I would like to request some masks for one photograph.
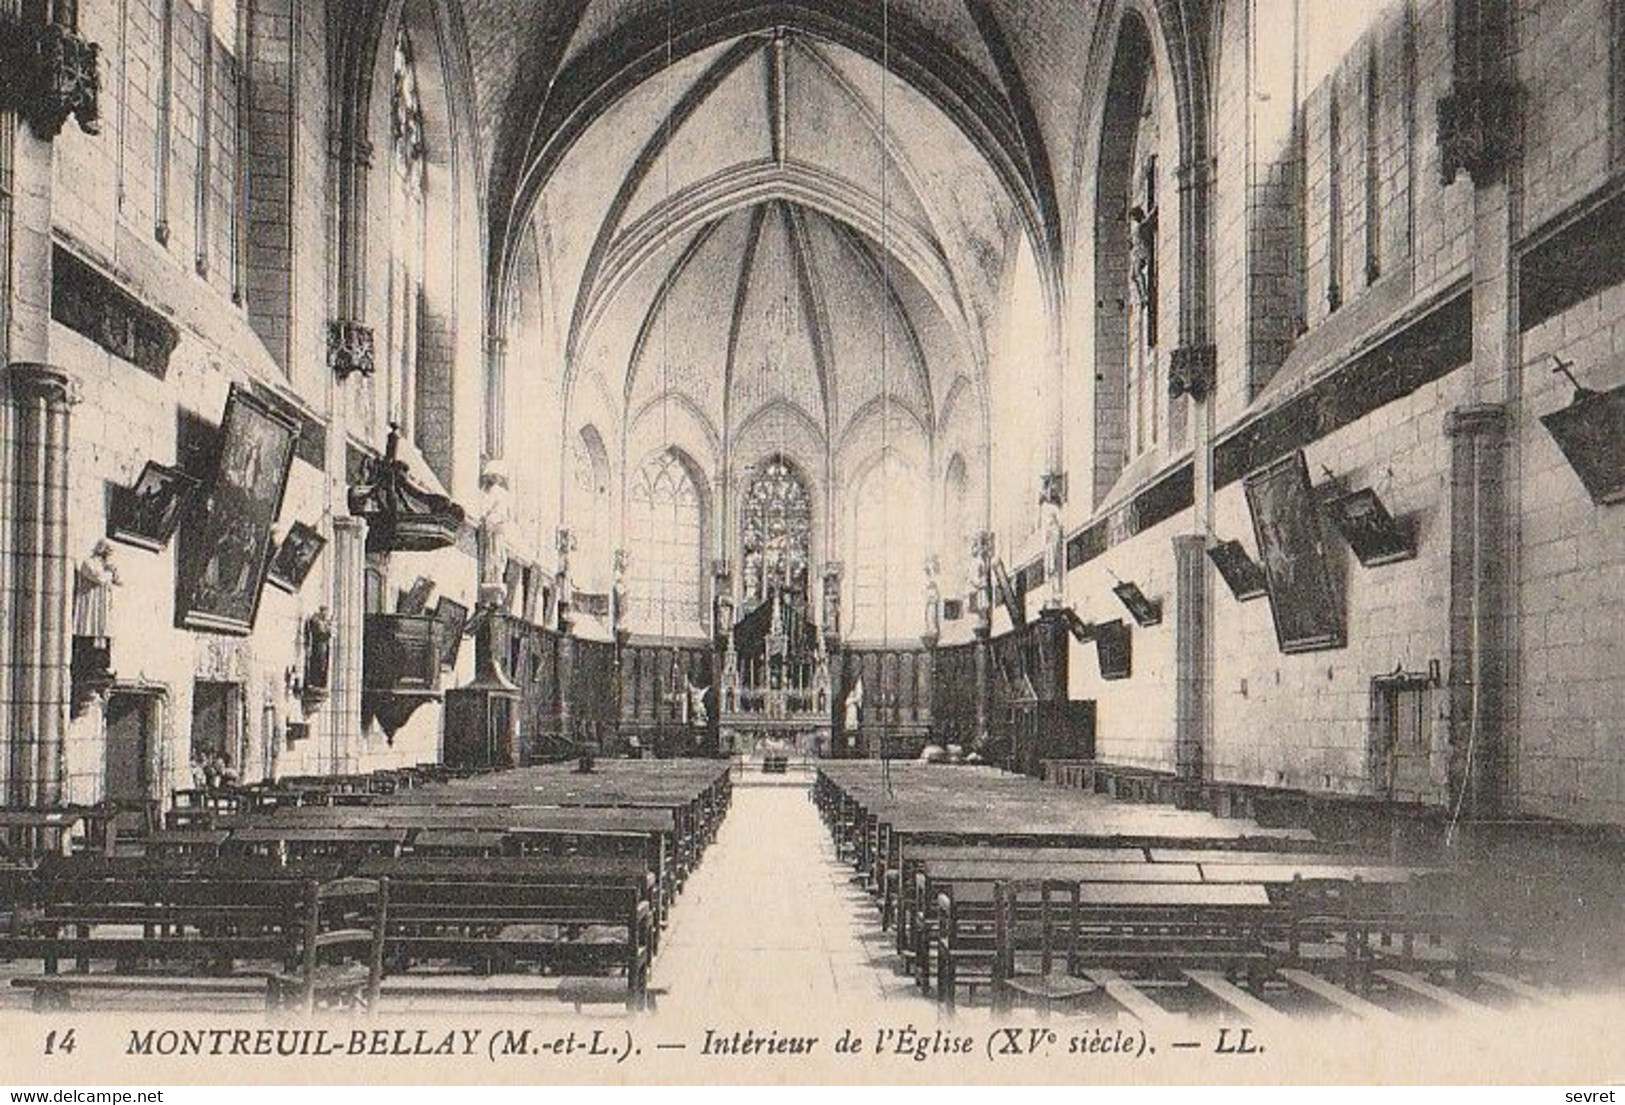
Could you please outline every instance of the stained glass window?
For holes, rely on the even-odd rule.
[[[748,481],[741,509],[742,565],[746,602],[753,605],[775,590],[805,599],[808,593],[811,553],[811,504],[804,484],[789,459],[777,454],[758,465]]]
[[[639,471],[629,491],[627,526],[629,556],[629,603],[632,626],[647,632],[663,634],[696,630],[701,613],[702,505],[700,494],[680,456],[668,449],[650,460]]]

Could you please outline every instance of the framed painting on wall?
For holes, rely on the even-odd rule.
[[[175,624],[180,628],[244,636],[253,631],[273,548],[272,529],[280,512],[299,430],[296,424],[239,386],[232,385],[219,433],[214,472],[206,490],[194,499],[178,538]]]
[[[1103,681],[1115,681],[1129,679],[1132,675],[1132,629],[1120,619],[1098,624],[1093,627],[1092,638],[1096,646],[1098,668]]]
[[[1279,648],[1285,654],[1341,648],[1347,644],[1344,599],[1331,562],[1319,507],[1311,485],[1303,453],[1299,450],[1250,474],[1245,480],[1245,492],[1268,585],[1269,600]]]
[[[442,667],[455,668],[468,621],[469,610],[462,604],[443,596],[438,601],[433,615],[438,627]]]
[[[266,581],[279,589],[290,593],[295,592],[301,587],[325,547],[326,539],[313,527],[301,521],[294,523],[273,553]]]
[[[115,487],[107,534],[111,539],[151,551],[158,551],[167,545],[174,533],[191,497],[199,487],[199,481],[177,468],[148,461],[133,487]]]
[[[1265,596],[1268,589],[1266,576],[1261,566],[1251,558],[1239,540],[1227,540],[1213,544],[1207,549],[1207,553],[1237,601],[1245,601]]]

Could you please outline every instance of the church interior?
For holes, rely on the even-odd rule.
[[[707,1008],[779,971],[805,973],[814,1005],[874,1000],[999,1011],[1041,1004],[1093,1017],[1387,1015],[1522,1007],[1625,981],[1625,108],[1625,0],[13,0],[0,6],[0,1006],[400,1007],[455,1000]]]

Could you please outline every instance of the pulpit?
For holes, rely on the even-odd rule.
[[[363,668],[363,705],[365,714],[376,720],[390,739],[421,705],[440,699],[441,652],[436,619],[431,615],[373,613],[366,616],[364,628]]]

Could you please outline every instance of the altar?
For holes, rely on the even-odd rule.
[[[728,632],[721,681],[719,732],[722,750],[737,755],[753,756],[771,752],[786,752],[809,756],[826,756],[830,749],[832,714],[828,658],[818,629],[797,597],[775,589]]]

